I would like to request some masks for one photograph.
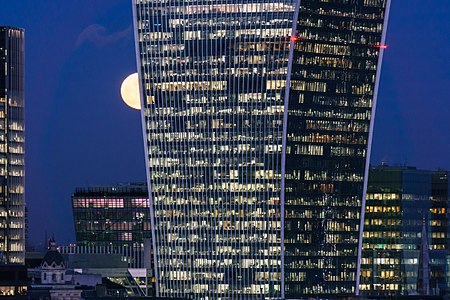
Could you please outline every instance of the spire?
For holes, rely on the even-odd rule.
[[[426,221],[425,214],[423,214],[423,219],[421,239],[420,247],[418,272],[417,287],[417,293],[420,295],[430,295],[430,280],[429,257],[429,252],[428,239]]]
[[[49,239],[48,244],[48,250],[53,251],[55,251],[57,247],[56,246],[56,242],[54,238],[54,236],[51,236],[53,237]]]

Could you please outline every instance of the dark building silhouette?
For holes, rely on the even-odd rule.
[[[28,283],[27,270],[25,266],[13,265],[0,265],[0,299],[14,299],[18,300],[23,299],[28,299],[27,294],[28,287]]]

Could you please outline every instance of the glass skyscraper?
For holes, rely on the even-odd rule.
[[[24,145],[25,141],[24,132],[24,49],[24,30],[17,28],[0,26],[0,263],[9,264],[23,264],[25,256],[25,195],[24,178],[25,174],[24,163]]]
[[[372,296],[402,296],[422,294],[429,295],[439,295],[440,290],[448,288],[449,280],[446,271],[449,252],[449,190],[448,171],[435,171],[419,170],[413,167],[398,167],[380,166],[371,168],[366,203],[366,210],[361,267],[361,294]],[[420,253],[423,248],[427,253],[428,259],[421,262]],[[421,290],[424,286],[428,286],[428,292]],[[423,239],[427,241],[426,245],[422,245]],[[427,272],[427,276],[422,275]]]
[[[274,299],[321,295],[350,295],[358,293],[358,263],[364,190],[370,146],[372,122],[385,35],[389,0],[290,1],[250,0],[172,1],[134,0],[135,35],[143,105],[142,114],[147,161],[157,294],[161,296],[177,297],[190,296],[200,299]]]

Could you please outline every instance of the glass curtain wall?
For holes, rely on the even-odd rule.
[[[10,27],[0,27],[0,262],[7,264],[23,264],[25,256],[25,189],[24,146],[25,142],[24,131],[24,100],[24,31],[18,28]]]
[[[301,0],[294,50],[288,116],[286,153],[285,226],[286,297],[324,295],[351,295],[357,292],[356,286],[361,213],[366,162],[369,147],[370,125],[372,118],[380,53],[383,49],[382,37],[387,1],[381,0]]]
[[[136,0],[134,8],[138,63],[143,94],[143,124],[146,144],[148,175],[153,220],[157,287],[160,296],[193,296],[200,299],[271,298],[357,294],[357,267],[361,212],[372,115],[380,55],[385,47],[382,43],[388,0],[226,1],[176,1]]]
[[[281,296],[281,173],[284,103],[294,4],[290,1],[243,0],[179,1],[138,0],[135,8],[141,84],[144,91],[143,114],[148,154],[149,182],[154,221],[154,244],[158,295],[169,297],[181,297],[192,295],[198,299],[275,299]]]

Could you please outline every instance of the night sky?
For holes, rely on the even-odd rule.
[[[139,112],[127,107],[120,99],[120,85],[125,77],[136,70],[136,65],[132,26],[131,0],[0,0],[0,24],[22,27],[26,29],[26,197],[29,210],[30,242],[34,244],[43,243],[46,231],[61,244],[75,241],[70,197],[76,187],[113,184],[118,182],[145,181],[144,152]],[[372,163],[406,164],[429,169],[443,168],[450,170],[450,59],[450,1],[436,0],[393,0],[385,55],[376,116]]]

